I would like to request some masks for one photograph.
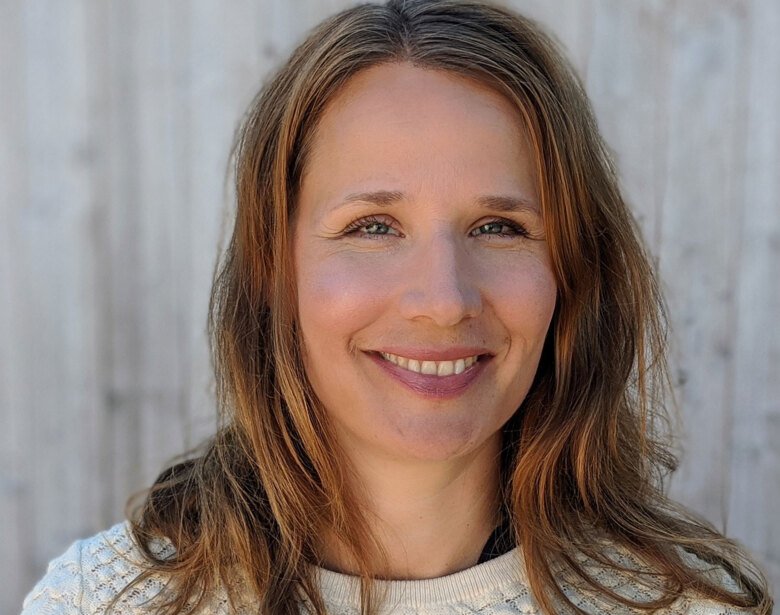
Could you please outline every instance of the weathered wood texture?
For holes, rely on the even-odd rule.
[[[150,483],[167,459],[195,444],[213,428],[213,403],[205,331],[208,290],[229,197],[225,172],[233,128],[263,78],[314,22],[349,3],[341,0],[268,0],[129,2],[93,0],[0,1],[0,449],[0,613],[17,612],[23,595],[43,572],[47,561],[78,537],[88,535],[122,518],[127,496]],[[780,581],[780,537],[775,516],[780,508],[780,176],[780,4],[774,0],[517,0],[509,4],[547,24],[568,49],[590,92],[604,133],[614,149],[628,195],[661,268],[675,329],[674,366],[683,423],[684,463],[672,482],[672,493],[750,547],[766,566],[775,585]]]

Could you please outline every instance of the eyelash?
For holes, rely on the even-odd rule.
[[[343,235],[357,234],[358,231],[374,224],[384,225],[390,229],[394,228],[388,222],[378,217],[372,216],[360,218],[350,223],[343,231]],[[374,238],[383,236],[387,233],[360,233],[364,236]]]
[[[479,236],[472,233],[476,230],[486,226],[497,225],[508,228],[512,232],[486,233],[487,236],[510,237],[528,237],[529,233],[522,225],[507,219],[498,218],[490,220],[479,225],[468,234],[471,236]],[[357,234],[362,229],[375,224],[385,226],[393,230],[393,226],[386,221],[376,216],[368,216],[356,220],[350,223],[343,231],[343,235]],[[377,238],[387,235],[389,233],[361,233],[364,237]]]
[[[503,237],[528,237],[529,235],[528,231],[521,225],[515,222],[509,220],[498,218],[483,223],[478,226],[477,229],[487,226],[496,225],[509,228],[512,233],[506,233],[502,232],[496,233],[488,233],[488,235]],[[471,231],[470,235],[474,232],[475,231]]]

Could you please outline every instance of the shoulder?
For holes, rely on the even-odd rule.
[[[65,553],[51,562],[44,577],[39,581],[24,600],[22,615],[79,614],[90,615],[104,612],[126,586],[144,570],[144,558],[131,533],[129,523],[124,522],[92,537],[75,542]],[[152,576],[116,603],[115,613],[119,615],[141,613],[141,603],[158,594],[166,586],[161,576]],[[155,551],[164,556],[173,551],[170,545],[162,541],[153,547]]]
[[[669,611],[669,613],[678,613],[686,615],[753,615],[756,611],[749,609],[744,609],[720,603],[715,601],[692,598],[687,598],[679,607],[676,611]]]
[[[624,598],[637,602],[648,602],[661,597],[659,590],[645,580],[658,573],[639,557],[624,547],[605,541],[602,545],[605,559],[610,565],[581,556],[575,558],[595,580]],[[755,611],[724,604],[702,596],[691,590],[684,593],[668,607],[654,611],[659,615],[750,615]],[[563,582],[564,592],[576,605],[587,612],[610,613],[630,613],[641,612],[616,604],[576,582],[570,584]],[[701,572],[713,582],[728,591],[739,593],[738,584],[722,568],[711,565],[700,559],[695,555],[680,548],[680,553],[686,565]]]

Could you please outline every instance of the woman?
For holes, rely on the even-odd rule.
[[[360,6],[335,16],[316,29],[255,100],[236,147],[238,209],[233,236],[213,288],[211,324],[222,425],[200,454],[169,469],[155,483],[135,520],[72,546],[26,599],[25,613],[259,612],[540,613],[577,612],[770,613],[772,605],[762,574],[733,543],[665,498],[659,481],[675,464],[656,430],[666,381],[663,313],[655,281],[580,83],[549,39],[532,22],[501,9],[472,2],[393,0],[382,6]]]

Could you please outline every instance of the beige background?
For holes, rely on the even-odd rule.
[[[18,612],[22,597],[53,558],[77,537],[89,535],[121,519],[128,494],[149,484],[166,461],[207,434],[214,424],[205,324],[210,279],[225,221],[227,155],[236,122],[263,78],[310,26],[349,1],[282,0],[0,0],[0,580],[0,613]],[[606,137],[616,153],[627,192],[660,265],[675,328],[674,375],[683,417],[684,464],[672,482],[672,493],[749,546],[766,565],[775,584],[780,580],[780,332],[776,323],[780,312],[780,3],[775,0],[517,0],[509,4],[541,20],[559,37],[584,77]]]

